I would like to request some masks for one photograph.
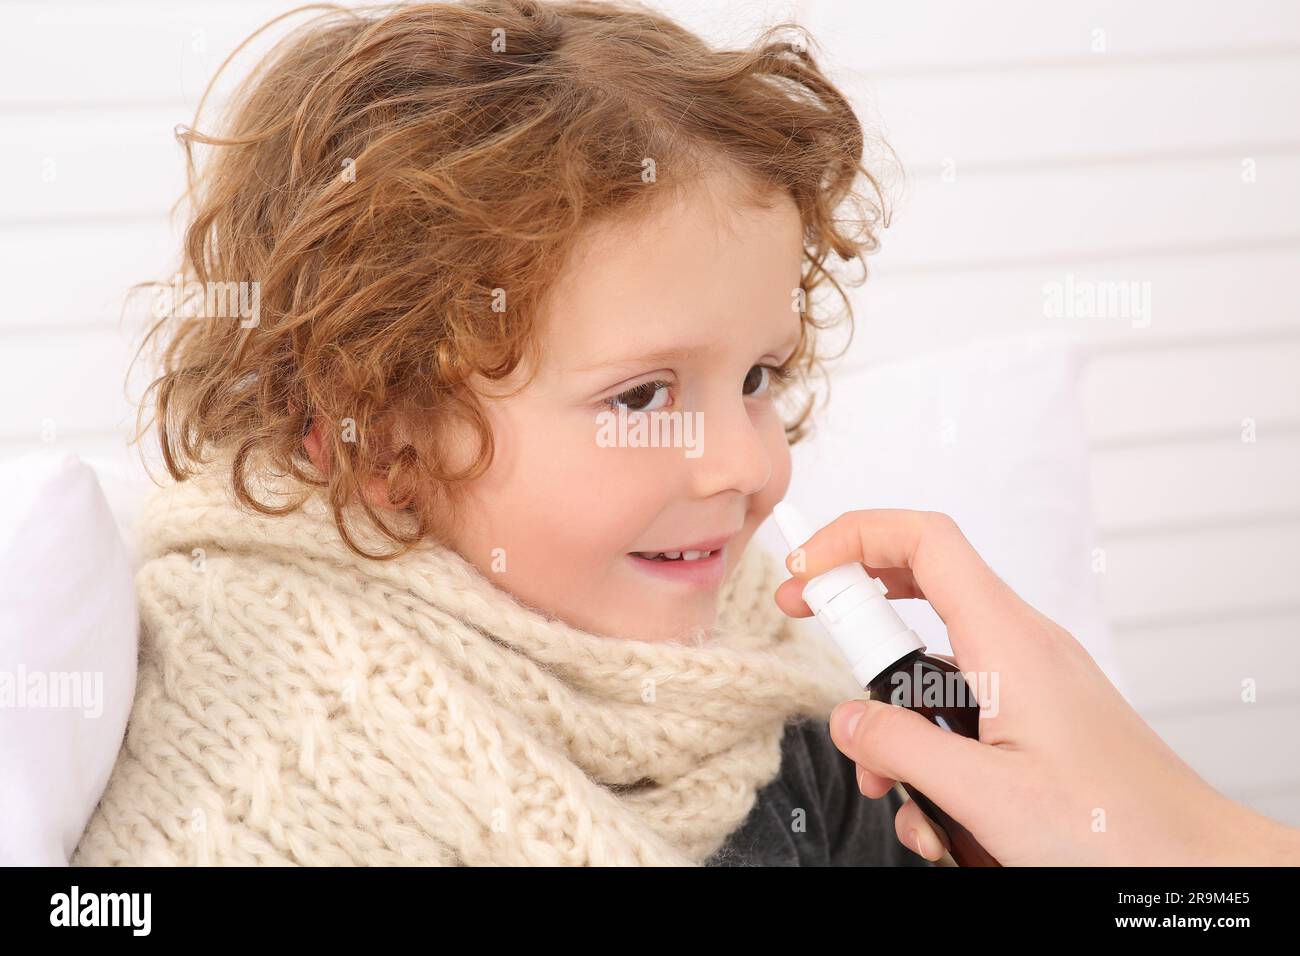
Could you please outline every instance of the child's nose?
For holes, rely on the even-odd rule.
[[[697,413],[697,453],[688,459],[694,493],[701,497],[727,491],[738,491],[743,494],[755,494],[766,485],[772,474],[772,460],[761,431],[743,402],[705,409]]]

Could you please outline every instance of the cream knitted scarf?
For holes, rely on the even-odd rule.
[[[826,718],[836,702],[861,693],[829,646],[782,615],[771,597],[785,573],[752,543],[722,588],[717,623],[695,643],[656,643],[587,633],[516,601],[452,550],[430,545],[393,562],[362,559],[346,548],[318,498],[288,516],[267,517],[237,508],[217,470],[155,492],[139,522],[142,565],[136,580],[143,624],[136,698],[119,761],[72,860],[77,865],[207,864],[684,865],[703,863],[746,818],[760,788],[778,773],[783,725],[799,713]]]

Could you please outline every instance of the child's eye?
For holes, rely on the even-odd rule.
[[[782,366],[757,365],[752,367],[747,375],[742,388],[743,393],[748,396],[761,395],[771,387],[772,379],[775,378],[778,383],[783,383],[789,380],[792,375],[790,370]]]
[[[620,405],[626,405],[629,411],[647,412],[660,409],[667,402],[670,385],[662,381],[656,380],[647,382],[607,399],[602,400],[604,404],[616,410]],[[662,401],[659,400],[659,392],[663,392]]]

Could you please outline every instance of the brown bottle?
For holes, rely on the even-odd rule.
[[[927,655],[921,638],[904,623],[886,597],[887,587],[857,562],[850,562],[807,580],[801,596],[850,665],[857,683],[868,691],[871,698],[906,707],[940,727],[978,740],[980,709],[958,668],[945,660]],[[930,819],[945,830],[953,859],[961,866],[1000,866],[969,831],[918,790],[903,781],[904,788]],[[813,536],[809,525],[789,503],[781,502],[774,507],[774,518],[788,545],[794,550]],[[926,690],[937,685],[945,691],[937,698]]]
[[[937,726],[974,739],[979,739],[979,703],[970,692],[958,668],[944,659],[933,657],[918,649],[907,654],[870,681],[866,689],[871,699],[894,704],[918,713]],[[961,866],[1001,866],[990,853],[982,847],[968,829],[950,816],[916,788],[903,781],[902,786],[930,819],[943,828],[948,838],[952,857]],[[936,685],[946,689],[936,702],[934,693],[927,693],[927,684],[931,689]],[[947,692],[956,685],[956,693]]]

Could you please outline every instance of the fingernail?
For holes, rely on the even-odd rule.
[[[916,830],[917,837],[918,853],[929,860],[936,860],[943,854],[944,850],[937,837],[933,832],[927,830],[923,834]]]
[[[921,853],[920,838],[918,830],[913,828],[908,831],[908,839],[912,849],[914,849],[919,855],[925,856]]]
[[[854,703],[843,705],[843,714],[838,718],[843,729],[843,736],[847,739],[851,738],[865,710],[864,705]]]
[[[856,769],[856,775],[858,787],[861,793],[863,790],[863,770],[859,765]]]

